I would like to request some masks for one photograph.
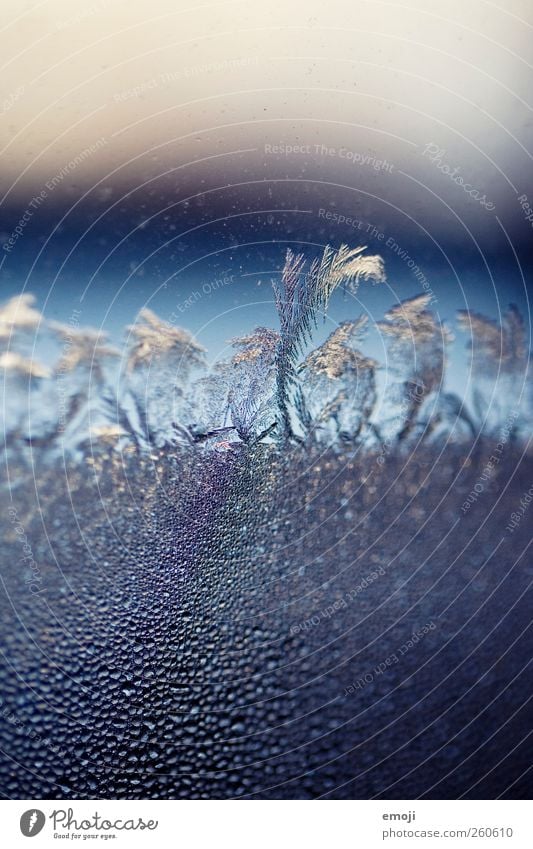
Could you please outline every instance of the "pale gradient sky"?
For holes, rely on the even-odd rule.
[[[241,0],[195,3],[190,0],[99,0],[84,2],[48,0],[44,2],[20,2],[2,10],[2,161],[5,191],[26,193],[39,187],[100,138],[106,142],[76,169],[75,184],[85,186],[99,180],[137,184],[154,173],[207,156],[232,181],[240,169],[230,151],[249,150],[252,162],[264,162],[266,171],[276,170],[272,157],[264,154],[264,144],[311,144],[311,154],[288,157],[320,178],[324,157],[315,153],[314,144],[334,147],[339,181],[352,181],[354,168],[339,154],[342,147],[394,163],[395,175],[377,174],[372,168],[358,168],[357,186],[401,204],[418,179],[429,187],[422,205],[431,206],[431,191],[452,202],[457,189],[421,156],[423,147],[431,142],[446,150],[446,161],[467,175],[471,183],[502,207],[510,185],[524,192],[524,171],[531,162],[532,107],[528,104],[532,89],[533,8],[521,0],[509,0],[504,9],[483,0],[417,0],[409,2],[298,0],[294,3]]]

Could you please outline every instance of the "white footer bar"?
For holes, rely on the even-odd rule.
[[[106,801],[18,800],[1,802],[2,845],[6,847],[27,846],[42,847],[68,845],[127,847],[182,847],[186,849],[297,849],[372,849],[376,847],[443,847],[499,847],[503,849],[533,849],[532,805],[526,801],[280,801],[244,801],[240,805],[225,801]]]

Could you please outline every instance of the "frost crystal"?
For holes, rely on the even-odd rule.
[[[325,438],[330,443],[339,437],[352,440],[360,436],[363,430],[368,424],[376,399],[375,371],[378,364],[354,348],[354,343],[362,341],[368,321],[366,315],[353,322],[343,322],[320,347],[309,354],[300,368],[304,377],[298,410],[302,425],[318,439]]]
[[[298,357],[303,353],[305,344],[311,340],[312,330],[316,326],[318,315],[324,311],[334,290],[342,283],[355,292],[361,279],[367,280],[372,278],[377,282],[382,282],[385,278],[382,258],[375,256],[361,256],[365,247],[351,249],[343,245],[336,251],[327,246],[320,260],[314,259],[308,272],[304,275],[305,259],[302,254],[295,255],[289,248],[279,284],[273,280],[275,301],[280,323],[280,338],[276,351],[276,393],[279,412],[280,436],[286,439],[293,435],[290,408],[296,383],[296,366]]]
[[[231,339],[231,345],[238,350],[231,359],[215,364],[210,374],[196,381],[191,388],[190,397],[185,417],[186,422],[192,423],[193,436],[217,436],[222,432],[231,432],[243,442],[250,443],[263,438],[274,429],[276,422],[274,406],[275,354],[280,335],[275,331],[258,326],[251,334]]]
[[[0,355],[0,374],[5,397],[9,399],[9,403],[4,403],[0,408],[0,426],[4,435],[4,442],[11,445],[13,441],[28,438],[30,430],[29,426],[30,400],[32,396],[38,389],[44,378],[49,377],[50,371],[34,359],[26,358],[12,351],[6,351]]]
[[[276,427],[276,419],[273,411],[275,384],[275,356],[280,337],[278,332],[259,326],[252,334],[231,340],[233,347],[239,349],[232,359],[233,373],[233,382],[229,394],[229,410],[232,423],[240,439],[247,443],[262,438]]]
[[[116,397],[112,386],[109,381],[106,366],[108,360],[119,359],[120,351],[107,343],[107,335],[98,330],[89,328],[80,329],[57,323],[51,323],[50,326],[62,343],[62,352],[54,370],[54,374],[58,408],[58,430],[62,436],[62,450],[75,450],[80,443],[90,439],[91,433],[95,427],[111,422],[116,415]]]
[[[168,323],[146,308],[140,312],[137,322],[130,326],[121,368],[116,367],[120,354],[99,330],[84,329],[46,321],[35,308],[33,295],[26,294],[10,299],[0,310],[1,368],[10,403],[3,406],[5,445],[59,450],[74,454],[100,446],[149,452],[155,447],[223,446],[224,452],[241,444],[251,447],[265,441],[330,444],[338,450],[347,440],[371,450],[396,443],[410,444],[425,438],[467,440],[479,434],[494,436],[512,419],[511,436],[527,437],[532,404],[529,352],[523,320],[516,307],[510,307],[500,324],[477,313],[461,311],[458,324],[471,335],[472,366],[469,393],[463,401],[444,387],[447,353],[453,335],[429,309],[430,294],[418,295],[393,306],[376,325],[387,341],[388,360],[383,368],[363,352],[368,318],[342,322],[318,348],[309,351],[312,334],[334,291],[342,285],[356,290],[360,280],[385,280],[382,258],[343,245],[337,252],[329,247],[306,268],[305,256],[288,250],[279,283],[273,283],[280,330],[262,327],[230,341],[234,355],[206,370],[205,351],[188,331]],[[59,343],[60,355],[53,369],[49,369],[34,356],[36,332],[42,328]]]
[[[21,329],[27,330],[36,328],[42,320],[40,312],[34,309],[35,298],[32,294],[26,293],[12,298],[3,305],[0,309],[0,338],[7,338],[15,331]]]
[[[129,327],[129,344],[126,356],[126,378],[121,401],[129,420],[130,427],[140,444],[166,445],[176,440],[176,425],[182,417],[185,392],[192,373],[195,369],[204,367],[204,350],[188,331],[165,322],[148,309],[143,309],[136,324]]]
[[[480,314],[469,311],[459,311],[458,318],[461,329],[470,335],[471,364],[472,376],[468,400],[476,421],[476,429],[494,435],[513,418],[512,434],[516,435],[518,430],[528,433],[528,426],[525,417],[531,413],[531,399],[527,384],[529,380],[530,359],[524,322],[516,306],[510,305],[500,324]]]
[[[395,435],[401,442],[413,432],[422,405],[429,396],[438,396],[442,389],[445,371],[447,346],[452,340],[451,334],[427,308],[431,295],[423,294],[407,300],[395,306],[386,313],[384,321],[378,322],[377,326],[389,341],[390,361],[387,368],[388,385],[384,393],[386,400],[382,414],[381,427],[383,435],[388,438]]]

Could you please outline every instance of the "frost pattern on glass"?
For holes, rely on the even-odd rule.
[[[186,390],[192,373],[205,365],[204,356],[205,351],[188,331],[172,325],[156,316],[151,310],[145,308],[141,311],[135,324],[128,328],[129,337],[127,345],[124,387],[121,400],[131,430],[140,444],[161,446],[174,443],[182,414]]]
[[[500,323],[468,310],[458,314],[458,328],[467,335],[471,356],[466,395],[460,397],[447,386],[447,366],[454,335],[432,310],[430,294],[417,295],[393,306],[372,327],[380,333],[388,356],[381,364],[364,352],[370,321],[366,314],[341,322],[321,345],[313,348],[313,338],[335,290],[343,287],[355,292],[361,281],[385,282],[382,258],[343,245],[338,251],[328,247],[309,263],[304,255],[287,251],[280,278],[272,283],[279,324],[277,328],[260,327],[230,341],[234,354],[209,366],[205,349],[187,329],[171,324],[145,308],[127,330],[122,351],[111,345],[103,331],[50,321],[38,311],[31,293],[12,298],[0,308],[0,364],[5,402],[1,409],[5,453],[30,475],[36,457],[81,459],[112,452],[150,455],[154,449],[197,452],[200,463],[206,452],[227,453],[264,444],[281,451],[328,447],[341,452],[348,446],[385,458],[423,442],[473,444],[480,438],[495,440],[505,430],[510,440],[527,441],[532,410],[530,354],[524,321],[516,307],[510,306]],[[38,335],[55,344],[56,360],[50,364],[38,360],[35,341]]]
[[[144,309],[129,329],[121,352],[101,332],[47,321],[28,294],[11,300],[0,311],[5,478],[0,493],[5,528],[0,611],[4,632],[0,673],[0,777],[3,793],[14,798],[344,798],[526,795],[529,763],[523,744],[524,658],[530,649],[531,571],[527,558],[531,482],[529,353],[521,318],[513,307],[499,325],[479,315],[461,314],[460,326],[472,339],[471,394],[461,400],[446,384],[451,335],[422,295],[394,305],[376,326],[387,344],[387,361],[379,363],[365,352],[372,325],[365,313],[341,322],[319,346],[313,339],[334,289],[384,277],[382,261],[346,248],[310,263],[290,252],[275,290],[279,327],[259,327],[230,341],[231,355],[209,367],[207,353],[192,335]],[[50,368],[34,354],[37,329],[58,352]],[[503,665],[493,663],[505,646],[516,646]],[[418,633],[416,650],[405,649]]]
[[[376,374],[377,362],[361,353],[355,346],[363,340],[368,321],[367,315],[355,321],[345,321],[338,326],[321,346],[310,353],[300,367],[299,372],[303,377],[298,406],[299,418],[307,433],[317,440],[331,444],[339,439],[351,441],[359,439],[366,439],[374,435],[370,422],[376,401]]]
[[[531,415],[531,377],[530,354],[524,321],[515,305],[510,305],[500,323],[472,311],[460,311],[458,318],[459,326],[469,337],[469,346],[471,353],[471,380],[467,399],[477,430],[495,436],[515,410],[520,412],[513,425],[513,437],[519,433],[527,439],[527,414]]]
[[[2,409],[6,445],[21,451],[26,444],[68,454],[89,450],[95,441],[148,452],[154,447],[194,445],[227,450],[236,445],[262,442],[339,445],[349,442],[374,451],[380,446],[441,439],[470,440],[480,433],[494,438],[516,407],[512,435],[525,438],[532,405],[529,353],[524,320],[512,305],[499,323],[471,311],[459,312],[458,327],[470,335],[471,367],[464,399],[446,388],[448,353],[455,336],[430,308],[431,296],[425,293],[396,304],[374,325],[384,340],[388,357],[380,364],[363,351],[370,319],[365,315],[341,323],[318,348],[312,348],[313,336],[336,288],[343,287],[355,293],[361,281],[386,281],[382,258],[343,245],[338,251],[328,247],[308,264],[305,256],[288,250],[279,280],[272,281],[279,328],[257,327],[245,336],[229,340],[235,354],[208,367],[205,350],[189,331],[166,321],[144,308],[133,325],[127,328],[123,353],[110,344],[103,332],[49,322],[36,310],[33,296],[26,294],[11,299],[0,310],[1,367],[10,401]],[[52,368],[35,359],[33,339],[37,331],[55,339],[60,354]]]

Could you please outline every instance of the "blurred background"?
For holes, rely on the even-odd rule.
[[[280,271],[287,246],[316,255],[325,244],[365,244],[386,261],[388,285],[362,289],[356,303],[338,296],[331,303],[332,322],[367,311],[372,319],[403,298],[431,292],[433,309],[447,321],[460,309],[479,310],[496,319],[511,301],[528,317],[533,217],[532,118],[532,11],[526,0],[512,0],[503,7],[480,0],[442,4],[436,0],[349,2],[208,2],[123,0],[21,2],[3,13],[0,236],[2,243],[0,279],[4,298],[23,291],[34,293],[47,318],[67,319],[76,308],[81,323],[102,327],[116,339],[144,305],[194,332],[213,358],[224,355],[226,339],[259,323],[275,325],[270,277]],[[383,358],[383,344],[370,338],[371,354]]]

